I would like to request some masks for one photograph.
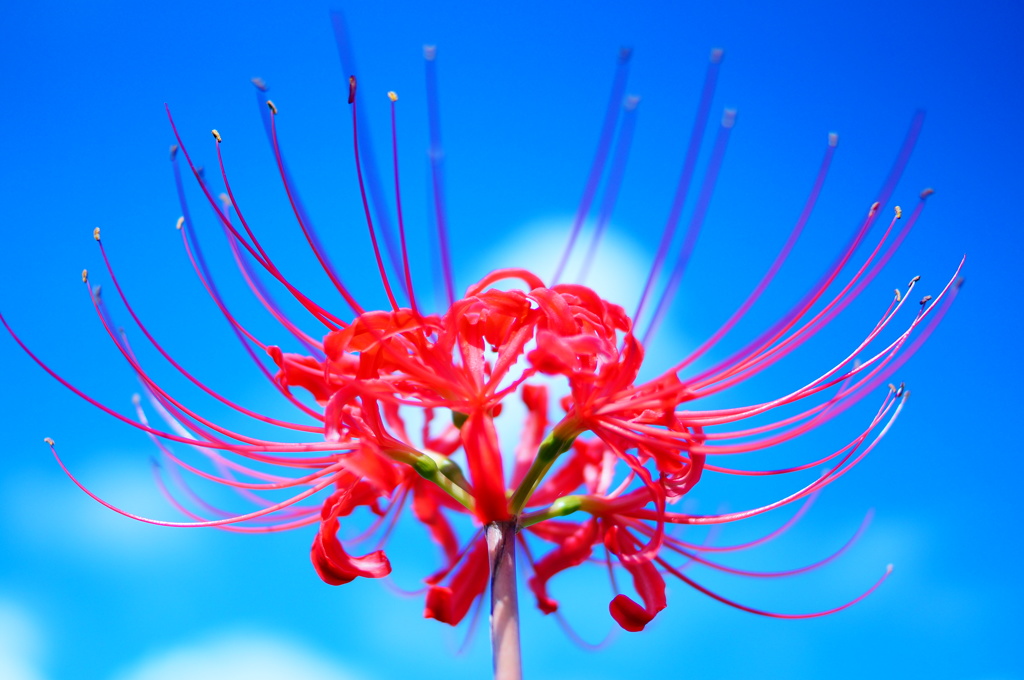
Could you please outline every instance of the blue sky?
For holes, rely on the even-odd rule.
[[[736,107],[738,120],[699,247],[665,329],[651,348],[652,361],[669,361],[714,331],[766,269],[799,211],[831,130],[841,139],[825,192],[802,240],[776,286],[721,352],[753,334],[813,282],[873,199],[915,110],[927,109],[925,129],[893,202],[911,206],[921,188],[936,187],[923,218],[883,274],[828,332],[763,380],[729,394],[743,402],[779,392],[777,383],[812,377],[875,322],[892,289],[920,273],[923,292],[936,292],[966,252],[966,286],[944,324],[899,375],[914,391],[904,415],[871,458],[825,493],[799,527],[743,565],[782,569],[815,560],[844,542],[870,507],[876,514],[870,531],[841,561],[807,577],[770,582],[711,581],[746,603],[796,612],[826,607],[856,595],[892,561],[893,577],[867,601],[834,617],[794,623],[738,613],[673,583],[667,610],[641,635],[620,634],[601,652],[578,649],[548,620],[530,611],[524,618],[525,665],[530,678],[612,678],[626,673],[679,677],[889,677],[1022,678],[1024,666],[1011,641],[1021,637],[1020,528],[1014,520],[1022,468],[1013,423],[1020,420],[1020,206],[1022,10],[1018,3],[861,2],[840,7],[785,1],[760,5],[593,2],[585,10],[568,3],[361,3],[345,6],[377,146],[385,148],[386,90],[398,91],[405,201],[416,253],[428,250],[422,45],[438,44],[447,195],[459,287],[496,262],[543,266],[552,238],[574,212],[590,163],[619,46],[635,48],[629,91],[641,95],[633,152],[595,282],[627,302],[653,253],[670,202],[710,48],[727,49],[714,108]],[[327,287],[313,275],[275,176],[249,79],[258,75],[270,83],[291,168],[314,217],[323,225],[358,224],[360,209],[352,166],[345,92],[326,5],[184,1],[147,7],[125,2],[4,4],[0,10],[4,231],[0,310],[38,353],[74,382],[126,414],[137,384],[96,321],[78,277],[83,266],[104,282],[91,231],[99,225],[116,268],[151,329],[181,361],[254,408],[277,408],[192,276],[173,227],[179,213],[167,158],[171,135],[162,106],[168,102],[192,152],[213,167],[212,127],[222,133],[232,179],[266,241],[305,285]],[[311,530],[266,537],[140,526],[103,509],[73,488],[41,441],[49,435],[90,488],[141,514],[176,516],[152,486],[149,441],[60,389],[5,336],[0,537],[0,676],[51,680],[178,677],[200,666],[213,677],[242,658],[271,678],[282,665],[313,679],[478,676],[490,666],[484,631],[461,657],[453,654],[465,634],[421,618],[422,602],[368,581],[333,589],[321,583],[308,563]],[[608,630],[606,578],[596,569],[556,581],[570,620],[593,640]],[[322,227],[327,243],[366,299],[383,304],[364,232]],[[707,484],[700,507],[738,509],[772,499],[796,483]],[[780,454],[802,461],[853,436],[870,403]],[[394,550],[403,588],[434,567],[432,549],[411,530],[401,530]],[[781,516],[727,535],[738,540],[785,521]],[[240,286],[226,283],[229,296],[261,322]],[[214,247],[213,263],[227,273],[230,258]],[[215,224],[205,217],[206,240],[216,245]]]

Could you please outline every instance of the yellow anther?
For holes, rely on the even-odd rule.
[[[44,440],[45,443],[52,447],[56,444],[55,443],[53,439],[49,437],[45,437]]]
[[[81,273],[82,282],[85,283],[88,281],[88,273],[87,269],[83,269]]]
[[[902,210],[900,206],[895,206],[895,218],[897,219],[901,219],[902,215]]]
[[[839,137],[837,133],[831,131],[828,135],[828,145],[833,148],[837,146]]]
[[[96,241],[100,241],[100,229],[101,228],[97,227],[93,229],[93,237]]]
[[[880,207],[880,203],[876,201],[870,206],[869,211],[869,216],[874,214],[878,209]]]
[[[222,142],[222,139],[220,133],[215,129],[214,128],[211,132],[213,136],[218,143]]]
[[[913,277],[909,283],[908,286],[912,286],[918,282],[922,276],[918,275],[914,277]]]
[[[899,289],[895,289],[895,295],[896,301],[897,303],[901,302],[902,298],[902,297],[901,293]]]
[[[396,92],[392,91],[388,91],[387,94],[388,97],[391,102],[395,102],[398,100],[398,96]]]
[[[920,304],[923,305],[927,304],[932,298],[932,296],[930,295],[926,295],[920,300]]]
[[[923,200],[936,192],[933,188],[925,188],[920,194],[920,198]]]
[[[184,216],[180,216],[177,220],[176,225],[176,229],[179,230],[183,227],[185,220]]]
[[[275,115],[278,113],[278,110],[274,103],[270,100],[267,100],[267,105],[272,114]]]
[[[222,205],[225,209],[232,207],[232,202],[227,194],[222,192],[218,195],[218,199],[221,201]]]

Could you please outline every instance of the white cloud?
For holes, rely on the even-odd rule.
[[[298,678],[305,680],[357,680],[358,676],[340,667],[335,663],[291,641],[264,633],[239,631],[214,636],[201,641],[157,653],[117,676],[115,680],[221,680],[243,677],[247,680],[272,680]]]
[[[25,612],[11,603],[0,601],[0,678],[7,680],[42,680],[42,676],[37,670],[42,650],[40,638],[35,624]]]

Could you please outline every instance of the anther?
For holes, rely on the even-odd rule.
[[[131,397],[132,404],[136,406],[138,406],[141,402],[141,398],[139,394],[138,393],[134,393]]]
[[[880,206],[880,203],[876,201],[870,206],[869,211],[869,216],[874,215]]]
[[[101,228],[97,227],[93,229],[93,237],[96,241],[100,241],[100,229]]]
[[[229,196],[225,193],[221,192],[218,196],[218,198],[221,202],[224,209],[228,209],[232,207],[232,203]]]
[[[633,52],[633,48],[624,46],[620,47],[619,54],[619,59],[620,63],[625,63],[629,61],[631,57]]]
[[[274,103],[270,100],[267,100],[267,105],[272,115],[276,115],[278,112],[278,110]]]
[[[919,301],[922,306],[926,304],[932,299],[932,295],[926,295]]]
[[[98,302],[101,296],[102,288],[100,285],[96,285],[93,289],[93,294],[95,298]]]
[[[356,88],[357,83],[355,75],[349,77],[349,88],[348,103],[353,104],[355,100]]]
[[[889,383],[888,386],[890,390],[890,391],[895,393],[897,390],[896,386],[892,383]]]
[[[424,45],[423,49],[423,53],[424,57],[427,61],[432,61],[436,59],[437,49],[435,45]]]
[[[88,280],[88,273],[87,269],[83,269],[81,273],[81,278],[83,283],[86,283]]]
[[[176,156],[178,149],[178,145],[175,144],[170,146],[169,154],[170,160],[174,160]]]
[[[728,108],[724,110],[721,122],[722,127],[727,128],[731,128],[734,126],[737,114],[736,109],[728,109]]]
[[[44,440],[45,443],[52,447],[56,444],[55,443],[53,439],[49,437],[45,437]]]
[[[896,219],[901,219],[902,215],[902,210],[900,206],[895,206],[895,215]]]
[[[923,190],[920,194],[920,199],[923,200],[935,193],[934,189],[929,187]]]
[[[895,298],[897,303],[901,302],[902,298],[902,297],[901,293],[899,289],[895,289]]]
[[[625,111],[632,111],[636,109],[639,103],[641,98],[636,95],[628,95],[625,99],[623,105]]]
[[[184,216],[180,216],[177,220],[175,228],[178,230],[182,229],[183,226],[185,222],[185,220]]]
[[[901,382],[899,386],[895,391],[895,397],[899,397],[903,396],[905,389],[905,383]]]
[[[912,286],[918,282],[921,278],[921,277],[922,276],[918,275],[911,279],[908,285],[908,286]]]
[[[251,78],[251,83],[259,90],[262,92],[266,92],[268,88],[264,80],[258,77]]]
[[[837,146],[839,137],[838,134],[839,133],[831,132],[828,135],[828,143],[829,147],[835,148]]]
[[[217,130],[213,129],[211,132],[213,136],[218,143],[222,142],[222,140],[221,136]]]
[[[395,102],[398,100],[398,96],[396,92],[392,91],[388,91],[387,94],[388,97],[391,102]]]
[[[714,64],[722,63],[721,62],[724,56],[724,49],[720,48],[713,48],[710,53],[710,62]]]

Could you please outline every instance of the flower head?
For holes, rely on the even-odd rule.
[[[677,579],[716,599],[753,613],[790,618],[821,615],[848,606],[862,597],[819,613],[783,614],[755,610],[710,590],[686,572],[692,564],[747,577],[797,574],[826,562],[785,572],[748,572],[718,561],[716,554],[752,548],[784,532],[806,508],[773,534],[739,546],[693,542],[680,529],[743,520],[812,497],[856,465],[874,448],[903,408],[908,392],[900,386],[879,390],[936,325],[955,296],[958,272],[934,297],[913,300],[917,279],[896,293],[863,338],[851,341],[819,375],[766,401],[724,408],[701,405],[709,397],[753,378],[804,343],[832,320],[874,279],[921,215],[929,189],[905,218],[900,207],[885,211],[921,127],[916,115],[888,180],[841,252],[805,297],[744,347],[698,371],[693,368],[740,320],[769,287],[809,218],[836,150],[837,138],[830,134],[819,172],[791,235],[749,297],[709,339],[650,379],[640,379],[647,345],[680,285],[707,210],[736,114],[727,110],[720,121],[687,228],[677,228],[695,176],[722,55],[713,51],[676,194],[642,295],[631,313],[581,284],[562,281],[569,254],[579,246],[583,223],[598,202],[585,270],[609,221],[629,150],[637,99],[624,96],[630,53],[621,54],[601,138],[561,263],[550,280],[524,268],[493,271],[457,297],[447,244],[433,48],[427,57],[433,200],[446,306],[425,310],[406,243],[397,158],[396,94],[390,91],[395,209],[384,208],[382,185],[361,151],[365,136],[354,76],[349,87],[355,167],[369,235],[388,307],[369,310],[344,286],[296,193],[277,134],[278,107],[266,98],[266,84],[256,82],[276,166],[301,232],[348,309],[322,305],[286,277],[246,220],[227,179],[220,132],[213,133],[220,177],[211,180],[195,165],[176,129],[172,159],[183,215],[177,222],[183,248],[211,299],[275,391],[301,416],[295,422],[249,409],[217,393],[173,359],[139,320],[115,275],[97,228],[94,235],[117,295],[146,340],[195,386],[252,420],[287,433],[276,440],[236,432],[205,417],[168,392],[142,365],[85,271],[82,276],[101,323],[142,382],[145,399],[136,399],[134,421],[95,401],[39,362],[47,372],[100,408],[149,434],[167,464],[160,488],[192,522],[162,522],[117,511],[143,521],[174,526],[214,526],[234,531],[263,532],[307,527],[314,534],[310,557],[317,574],[332,586],[393,573],[383,542],[366,547],[367,537],[386,536],[400,515],[412,515],[439,548],[438,568],[426,577],[425,615],[453,625],[462,621],[488,587],[489,559],[482,528],[497,524],[512,526],[530,568],[529,587],[543,613],[559,611],[553,577],[591,561],[605,563],[612,578],[607,607],[616,624],[629,631],[640,631],[667,606],[666,579]],[[181,179],[179,149],[224,234],[241,276],[283,332],[273,345],[253,333],[232,313],[202,255]],[[817,478],[771,504],[731,513],[698,515],[679,510],[678,503],[709,473],[748,476],[782,475],[825,466]],[[773,448],[817,428],[862,399],[876,394],[879,404],[874,417],[846,445],[798,466],[757,470],[732,468],[728,456]],[[182,471],[234,489],[255,508],[234,516],[192,496]],[[526,413],[514,445],[498,435],[503,409],[511,401],[522,401]],[[276,303],[267,283],[290,295],[318,329],[310,330]],[[342,524],[371,519],[367,535],[346,540]],[[291,491],[285,500],[271,501],[264,493]],[[606,175],[605,194],[597,203],[597,187]],[[398,228],[379,222],[392,213]]]

